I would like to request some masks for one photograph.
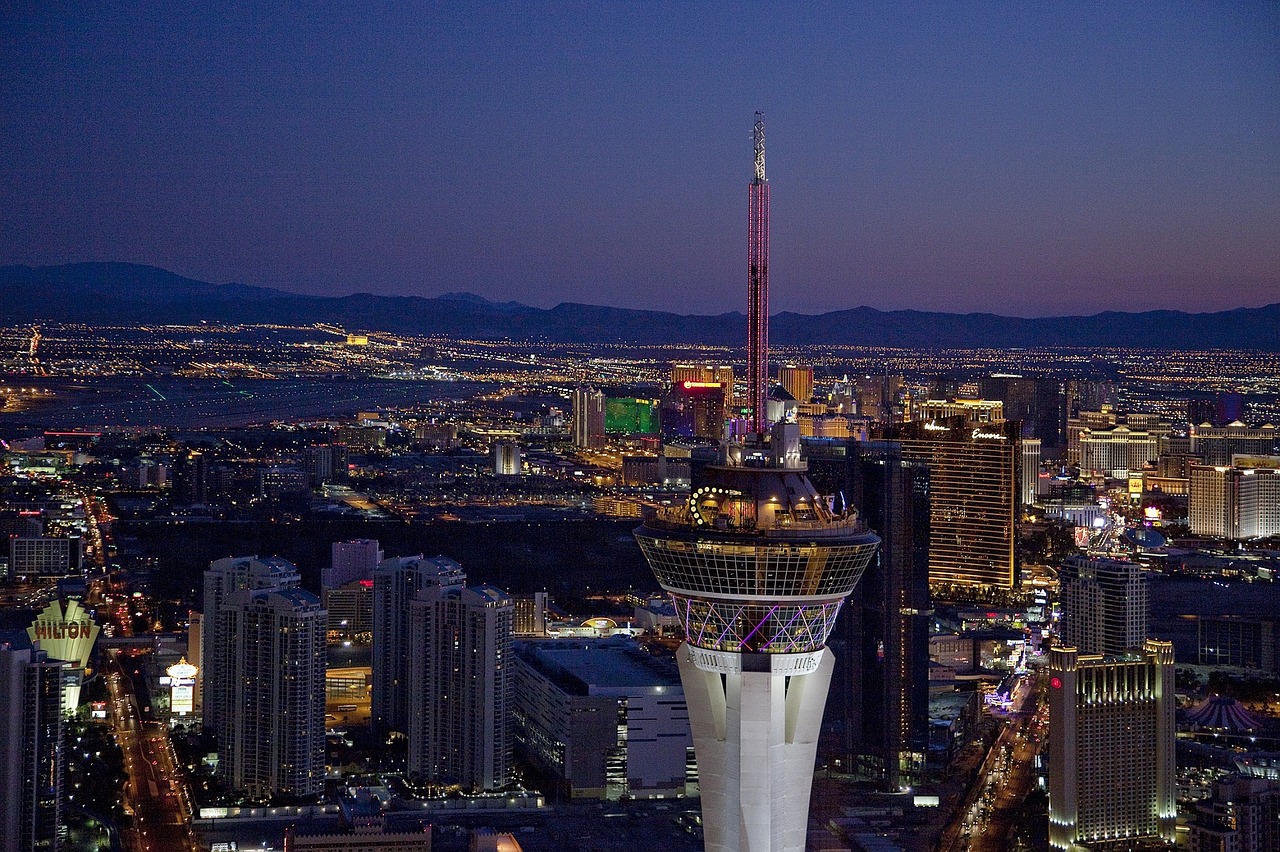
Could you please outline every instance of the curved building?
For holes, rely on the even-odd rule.
[[[793,422],[774,425],[771,442],[725,447],[718,465],[707,466],[684,506],[658,512],[634,533],[657,579],[671,597],[687,636],[677,655],[697,756],[707,850],[800,850],[805,847],[809,799],[818,735],[834,660],[825,644],[841,607],[874,554],[880,540],[851,512],[836,514],[808,480],[799,452],[799,429]]]

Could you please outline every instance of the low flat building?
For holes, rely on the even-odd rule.
[[[515,743],[527,760],[560,783],[563,793],[574,798],[662,798],[688,795],[692,742],[685,696],[673,661],[650,655],[631,639],[609,638],[517,642],[514,647]]]

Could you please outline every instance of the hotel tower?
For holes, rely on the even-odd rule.
[[[717,464],[705,466],[684,506],[661,510],[634,533],[657,579],[672,600],[686,635],[677,655],[697,756],[706,850],[804,850],[818,733],[835,659],[825,644],[841,607],[880,544],[853,511],[836,513],[810,482],[800,455],[799,429],[795,423],[777,423],[766,433],[759,365],[767,364],[767,339],[762,318],[751,317],[748,366],[754,430],[745,443],[722,446]],[[760,190],[764,180],[763,124],[758,114],[755,129],[755,178],[751,183],[750,285],[753,310],[767,306],[767,192]]]

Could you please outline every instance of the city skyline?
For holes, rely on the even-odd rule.
[[[774,174],[789,190],[774,200],[788,226],[773,233],[779,309],[806,312],[855,307],[989,310],[1023,316],[1170,307],[1212,310],[1272,301],[1280,260],[1269,226],[1280,211],[1277,63],[1271,50],[1280,15],[1272,4],[1024,10],[993,3],[948,10],[810,8],[797,15],[760,7],[542,9],[459,4],[424,11],[401,7],[377,16],[346,9],[181,16],[166,8],[16,12],[4,27],[3,150],[13,176],[0,190],[0,261],[37,264],[105,260],[152,263],[189,276],[315,293],[435,294],[458,290],[545,306],[564,301],[709,312],[740,302],[740,163],[743,116],[762,108],[770,119]]]

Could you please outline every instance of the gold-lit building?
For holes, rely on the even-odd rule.
[[[801,403],[806,403],[813,397],[814,381],[814,372],[812,366],[801,366],[787,365],[779,368],[779,384],[796,400]]]
[[[882,429],[883,438],[901,441],[904,459],[923,462],[928,466],[931,497],[929,583],[946,594],[959,593],[982,597],[985,592],[1014,590],[1018,577],[1014,546],[1017,511],[1020,498],[1019,473],[1020,422],[1014,421],[976,425],[963,415],[932,420],[915,421]]]
[[[1105,848],[1130,848],[1144,841],[1174,845],[1176,824],[1174,653],[1172,643],[1148,638],[1142,648],[1119,656],[1087,655],[1072,647],[1052,648],[1049,655],[1049,742],[1052,770],[1049,774],[1049,838],[1052,849],[1070,851]]]

